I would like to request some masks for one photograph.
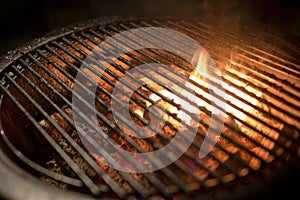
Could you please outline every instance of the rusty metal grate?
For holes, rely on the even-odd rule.
[[[247,178],[262,180],[269,177],[271,173],[287,168],[298,162],[300,154],[299,135],[300,99],[299,80],[300,74],[299,49],[285,41],[274,36],[263,33],[253,35],[251,30],[236,33],[229,30],[222,30],[194,21],[164,19],[162,20],[137,20],[121,21],[72,30],[42,43],[7,65],[1,72],[1,86],[2,100],[1,107],[2,137],[8,147],[22,163],[44,182],[63,188],[91,194],[97,197],[126,198],[181,198],[188,196],[212,194],[220,188],[231,189],[248,183]],[[147,125],[147,118],[137,114],[136,110],[143,110],[144,116],[148,108],[146,103],[155,104],[148,94],[155,94],[163,106],[167,105],[178,110],[183,109],[171,97],[161,94],[161,90],[170,91],[161,79],[165,79],[177,86],[191,92],[195,92],[180,81],[189,76],[193,70],[193,66],[181,58],[169,52],[156,49],[142,49],[124,54],[116,59],[109,65],[107,61],[112,49],[132,48],[141,38],[148,43],[159,43],[168,42],[177,48],[181,46],[180,41],[173,38],[162,42],[160,36],[146,33],[110,43],[109,48],[97,50],[99,60],[85,61],[99,43],[121,32],[142,27],[161,27],[178,31],[200,42],[212,57],[221,72],[224,83],[236,90],[226,90],[226,94],[234,98],[234,102],[214,94],[217,98],[231,106],[236,112],[228,112],[221,108],[227,115],[222,133],[210,154],[204,158],[198,158],[197,153],[207,132],[211,111],[192,102],[183,94],[178,91],[175,95],[198,107],[201,111],[200,115],[191,114],[192,118],[200,119],[198,132],[190,148],[177,160],[167,167],[149,173],[129,173],[116,170],[103,164],[109,159],[114,162],[111,152],[104,148],[105,143],[97,140],[98,131],[94,120],[77,110],[85,122],[82,127],[96,136],[86,135],[83,142],[78,135],[73,118],[76,108],[72,110],[72,91],[77,73],[85,75],[87,82],[81,86],[81,92],[75,95],[82,100],[82,104],[88,108],[93,109],[81,96],[91,94],[90,88],[93,77],[101,77],[98,85],[96,103],[98,120],[106,135],[128,151],[137,152],[146,152],[156,150],[169,143],[178,129],[175,124],[183,119],[168,111],[168,121],[162,130],[156,130],[159,136],[142,139],[137,139],[128,135],[128,131],[135,132],[133,128],[126,126],[126,119],[122,119],[125,127],[117,127],[112,117],[110,107],[112,92],[117,80],[129,70],[143,63],[161,63],[172,67],[175,71],[160,70],[151,75],[145,71],[139,71],[145,77],[146,85],[135,92],[131,100],[131,118],[141,125]],[[189,80],[191,84],[209,94],[208,88],[194,80]],[[82,143],[87,143],[92,148],[101,148],[90,153]],[[127,84],[128,91],[123,91],[125,97],[131,86],[136,80],[132,79]],[[195,95],[210,105],[210,100],[199,94]],[[235,102],[250,106],[252,110],[246,110]],[[149,160],[150,165],[158,165],[161,160]],[[192,124],[184,123],[187,131]],[[85,71],[79,71],[81,65]],[[163,159],[170,159],[168,154]],[[234,92],[241,91],[244,95]]]

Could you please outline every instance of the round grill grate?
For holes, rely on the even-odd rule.
[[[1,148],[4,153],[3,158],[7,156],[24,169],[42,181],[60,188],[93,196],[97,198],[154,199],[178,199],[193,198],[197,196],[212,197],[238,189],[259,186],[273,181],[272,174],[293,169],[299,164],[300,148],[299,135],[300,99],[299,81],[300,73],[299,49],[286,41],[269,34],[252,30],[233,31],[226,28],[212,27],[193,20],[155,19],[131,19],[129,20],[99,20],[65,29],[34,41],[30,45],[7,54],[1,61]],[[226,96],[219,95],[208,86],[221,87],[208,77],[204,78],[194,74],[199,61],[185,59],[181,56],[166,50],[155,48],[136,49],[142,42],[146,46],[167,44],[176,50],[189,54],[186,50],[186,44],[177,38],[167,37],[165,32],[150,32],[144,31],[129,36],[113,37],[130,30],[148,30],[149,26],[178,32],[198,42],[207,52],[216,65],[225,89]],[[144,159],[134,162],[134,158],[121,157],[114,149],[107,148],[108,144],[104,137],[113,140],[118,147],[134,154],[153,152],[171,144],[178,131],[184,133],[180,139],[182,144],[189,139],[189,131],[196,127],[197,132],[188,149],[176,160],[172,160],[172,155],[181,150],[181,146],[172,146],[172,151],[154,160]],[[226,108],[216,105],[220,111],[217,116],[225,122],[220,135],[210,136],[211,150],[203,159],[198,156],[199,150],[208,135],[211,117],[211,108],[204,105],[212,103],[210,95],[226,103]],[[142,128],[152,121],[150,109],[154,110],[157,118],[162,117],[165,121],[161,129],[149,128],[157,134],[146,138],[139,138],[137,130],[128,124],[128,120]],[[130,70],[147,63],[156,63],[160,64],[156,70],[141,69],[135,78],[128,78],[119,92],[123,95],[116,96],[113,92],[119,80],[128,75]],[[141,162],[141,166],[147,164],[150,169],[161,165],[166,160],[173,161],[168,166],[144,173],[136,173],[117,170],[107,163],[126,163],[125,169],[140,169],[136,162]],[[75,95],[85,109],[96,109],[96,118],[82,111],[72,103]],[[77,74],[83,74],[85,79],[79,83],[81,89],[73,90]],[[112,112],[112,103],[114,99],[118,108],[120,117],[115,118]],[[87,95],[95,95],[95,105],[91,105],[85,99]],[[129,109],[130,119],[122,118],[125,107]],[[179,105],[178,101],[188,102],[192,107]],[[191,100],[188,92],[201,101],[196,102]],[[92,88],[96,80],[98,85],[94,94]],[[144,85],[132,90],[141,80]],[[110,39],[106,46],[99,46],[99,44]],[[161,108],[168,110],[163,116]],[[117,56],[113,53],[127,51]],[[129,104],[123,103],[127,97]],[[157,125],[162,123],[156,119]]]

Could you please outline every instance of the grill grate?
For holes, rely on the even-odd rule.
[[[194,21],[175,21],[170,19],[156,20],[135,20],[110,23],[72,31],[49,41],[25,53],[2,70],[1,75],[2,84],[0,84],[2,94],[1,115],[3,140],[20,160],[33,169],[42,180],[60,187],[92,194],[99,197],[136,197],[179,198],[183,195],[200,195],[219,187],[230,189],[241,184],[244,177],[253,177],[258,180],[268,177],[270,173],[298,162],[300,154],[299,140],[300,94],[299,86],[300,68],[298,57],[292,55],[299,55],[299,49],[274,36],[262,32],[259,38],[252,30],[236,33],[226,29],[222,30]],[[148,63],[161,63],[172,67],[175,71],[162,69],[152,74],[142,70],[138,70],[149,82],[143,89],[136,91],[132,97],[128,93],[140,81],[133,78],[126,83],[127,91],[123,89],[122,94],[129,97],[136,107],[131,107],[130,114],[139,124],[147,125],[147,118],[139,116],[134,108],[149,109],[145,102],[156,103],[148,93],[157,95],[161,102],[190,114],[192,120],[200,120],[201,126],[188,151],[169,166],[153,172],[143,173],[130,173],[118,171],[103,164],[108,161],[112,163],[117,162],[108,150],[98,144],[97,137],[85,134],[82,142],[78,135],[87,129],[95,135],[100,134],[112,138],[121,146],[132,152],[146,152],[158,149],[169,143],[178,129],[174,123],[180,123],[181,119],[168,110],[167,114],[172,123],[169,120],[161,131],[150,127],[159,136],[142,139],[131,138],[127,132],[137,132],[136,128],[126,126],[129,121],[120,114],[119,119],[126,125],[119,128],[111,118],[111,98],[116,101],[125,109],[126,105],[112,95],[112,88],[117,87],[115,82],[128,71],[136,66]],[[224,83],[242,92],[243,96],[231,89],[225,92],[235,100],[253,108],[250,112],[239,105],[214,93],[215,97],[225,102],[245,118],[215,105],[220,110],[228,115],[223,130],[213,150],[207,157],[200,159],[197,155],[209,126],[210,111],[204,107],[200,107],[181,92],[170,90],[166,83],[171,83],[193,94],[194,90],[186,86],[182,81],[189,76],[193,69],[190,63],[169,52],[156,49],[144,49],[126,53],[116,59],[109,66],[113,50],[118,49],[134,48],[142,38],[147,43],[168,43],[175,48],[181,48],[183,44],[174,37],[165,42],[160,37],[165,33],[154,34],[145,32],[141,35],[136,35],[111,42],[108,46],[95,52],[100,60],[86,59],[97,45],[104,40],[124,31],[142,27],[161,27],[175,30],[185,34],[198,41],[209,53],[221,71]],[[90,109],[95,108],[83,99],[83,95],[93,95],[89,85],[96,76],[101,77],[97,90],[96,104],[99,108],[96,113],[104,133],[99,132],[94,120],[77,108],[72,107],[72,93],[77,72],[90,81],[85,84],[80,83],[80,93],[73,94],[81,100],[83,105]],[[192,114],[188,109],[179,106],[174,99],[162,94],[160,90],[165,90],[201,109],[201,115]],[[81,130],[76,130],[73,111],[83,118],[85,123]],[[191,84],[209,94],[209,89],[194,80],[189,80]],[[82,143],[88,143],[91,148],[98,148],[98,154],[89,152]],[[148,160],[151,166],[161,165],[162,159]],[[210,99],[195,93],[194,95],[210,105]],[[192,126],[185,122],[184,126],[186,130],[190,130]],[[189,136],[183,133],[183,140],[189,141]],[[213,81],[207,80],[209,84],[219,87]],[[133,165],[132,158],[123,158]],[[169,155],[165,155],[163,160],[170,160]],[[175,153],[181,148],[173,146]],[[87,71],[80,71],[80,65]],[[162,107],[155,111],[160,112]],[[159,86],[151,85],[152,82]],[[15,124],[20,121],[20,125]]]

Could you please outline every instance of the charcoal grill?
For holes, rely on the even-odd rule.
[[[85,198],[112,199],[190,199],[201,198],[214,199],[253,198],[258,193],[260,197],[273,197],[284,191],[297,175],[300,153],[299,126],[300,108],[299,91],[300,85],[300,52],[298,47],[274,35],[252,29],[242,29],[234,31],[224,27],[213,27],[194,20],[178,20],[169,18],[159,19],[126,19],[111,18],[97,20],[65,28],[35,40],[26,45],[6,54],[1,60],[1,131],[0,172],[2,179],[0,190],[2,195],[11,199],[81,199]],[[209,124],[210,110],[200,106],[201,113],[198,132],[189,149],[177,160],[168,166],[152,172],[142,173],[129,173],[116,170],[104,164],[110,155],[103,149],[97,154],[89,149],[98,138],[89,135],[83,138],[77,133],[73,118],[72,101],[72,88],[80,66],[84,65],[90,74],[88,78],[99,75],[97,67],[105,72],[98,85],[96,103],[98,120],[108,137],[114,139],[117,144],[128,151],[141,152],[153,151],[171,141],[176,127],[169,123],[156,138],[136,139],[126,134],[130,127],[117,127],[112,118],[110,107],[112,92],[117,80],[128,70],[145,63],[161,63],[176,69],[176,73],[165,71],[146,77],[151,81],[145,86],[146,90],[137,90],[131,100],[135,106],[131,107],[131,118],[144,126],[147,120],[136,113],[136,108],[147,109],[145,102],[153,102],[148,93],[155,93],[160,100],[180,109],[174,100],[161,94],[153,82],[168,91],[168,86],[161,84],[159,77],[165,77],[175,85],[189,89],[178,80],[191,75],[193,66],[181,57],[169,52],[157,49],[142,49],[127,53],[116,59],[109,65],[100,60],[96,60],[96,66],[85,62],[86,58],[100,42],[124,31],[141,27],[158,27],[172,29],[184,34],[199,42],[208,52],[216,64],[224,82],[242,92],[243,96],[229,90],[225,92],[240,102],[252,107],[251,111],[243,109],[239,104],[214,95],[245,116],[241,118],[232,112],[228,112],[222,132],[211,153],[200,159],[195,152],[201,145]],[[136,38],[142,38],[149,43],[162,42],[158,36],[145,32],[144,34],[111,43],[109,48],[113,49],[129,47],[137,42]],[[86,129],[96,132],[93,120],[86,116]],[[89,93],[89,83],[85,83],[79,97]],[[99,57],[105,59],[107,49],[98,49]],[[173,46],[181,47],[180,41],[170,37]],[[190,82],[209,93],[206,87],[192,80]],[[180,118],[168,113],[169,117],[179,122]],[[212,103],[198,93],[197,97]],[[185,95],[178,93],[179,97],[185,99]]]

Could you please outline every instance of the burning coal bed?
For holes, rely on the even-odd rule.
[[[183,132],[189,131],[189,127],[197,128],[198,132],[191,146],[180,158],[165,169],[144,173],[126,173],[118,171],[108,165],[106,157],[96,152],[89,151],[91,155],[104,172],[129,194],[128,199],[136,199],[135,188],[129,180],[137,181],[144,188],[151,193],[156,193],[159,189],[152,184],[151,177],[156,177],[174,193],[180,190],[172,181],[174,174],[178,177],[174,180],[180,180],[190,190],[194,191],[199,190],[204,185],[209,188],[216,186],[223,182],[230,182],[235,180],[239,177],[245,177],[252,171],[260,170],[262,162],[271,163],[274,159],[274,155],[269,152],[275,151],[279,155],[284,151],[279,148],[275,149],[275,143],[280,134],[269,127],[282,130],[284,125],[256,109],[256,107],[267,109],[260,99],[264,99],[264,93],[246,84],[253,79],[248,75],[244,74],[229,65],[218,71],[218,75],[224,80],[223,88],[225,92],[226,107],[217,109],[216,116],[225,122],[220,136],[211,132],[209,136],[216,144],[211,150],[209,154],[202,158],[199,157],[199,150],[205,138],[208,134],[212,110],[209,87],[215,87],[215,92],[218,88],[213,78],[208,75],[206,65],[207,59],[205,53],[199,51],[192,65],[161,50],[160,55],[172,57],[176,61],[183,65],[188,66],[186,71],[171,62],[171,66],[177,73],[160,68],[161,74],[150,71],[145,71],[155,78],[145,77],[139,78],[145,85],[134,91],[132,96],[123,98],[130,98],[130,104],[131,120],[140,127],[144,127],[149,121],[154,120],[159,124],[165,121],[159,134],[152,135],[151,130],[149,132],[150,137],[146,138],[135,137],[135,131],[124,122],[116,123],[113,113],[108,108],[111,104],[112,92],[116,82],[116,77],[122,77],[124,71],[132,68],[127,64],[138,65],[144,56],[137,52],[132,52],[132,56],[125,55],[113,61],[124,69],[119,70],[103,61],[98,62],[107,67],[105,71],[95,64],[92,69],[87,67],[82,70],[91,80],[97,80],[100,88],[97,92],[97,97],[101,99],[96,104],[96,108],[106,119],[88,117],[91,121],[99,123],[101,128],[108,137],[112,138],[119,147],[127,151],[136,153],[140,151],[151,152],[168,144],[176,134],[180,127]],[[101,186],[103,190],[107,190],[107,196],[118,198],[116,194],[109,192],[110,188],[104,181],[100,179],[97,173],[52,124],[47,118],[38,122],[72,159],[96,184]],[[53,172],[75,178],[77,177],[68,164],[54,151],[50,151],[45,162],[40,164]],[[74,125],[68,122],[62,114],[55,112],[50,116],[72,139],[84,149],[86,149],[85,141],[80,138]],[[50,178],[45,175],[41,175],[40,179],[47,183],[65,189],[86,190]],[[100,146],[107,146],[92,127],[86,124],[80,124]],[[44,64],[72,89],[74,83],[50,64],[46,62]],[[68,105],[63,105],[61,108],[68,117],[74,120],[74,114],[72,108]],[[151,108],[162,118],[152,119],[148,116]],[[54,55],[50,55],[51,59],[65,67],[65,64]],[[71,63],[77,62],[63,52],[59,53]],[[85,47],[78,43],[74,46],[87,53],[91,53]],[[148,199],[165,199],[159,193]],[[84,58],[71,47],[69,50],[79,57]],[[99,80],[96,72],[104,74],[105,78]],[[145,50],[150,56],[157,57],[151,51]],[[123,87],[125,92],[132,92],[129,87]],[[129,85],[136,84],[135,80],[128,80]],[[40,71],[45,78],[51,80],[49,76]],[[90,87],[91,83],[86,81],[85,86]],[[244,88],[246,92],[239,90],[239,88]],[[188,78],[186,83],[182,77]],[[176,84],[169,80],[177,80]],[[255,95],[249,96],[247,91]],[[162,108],[167,112],[164,112],[158,108]],[[212,128],[219,124],[212,124]],[[124,158],[116,156],[122,161]],[[142,161],[148,162],[151,167],[151,161]],[[65,89],[59,88],[63,93]],[[90,46],[95,46],[87,41]],[[290,142],[286,141],[287,147]],[[136,166],[126,166],[131,168]]]

